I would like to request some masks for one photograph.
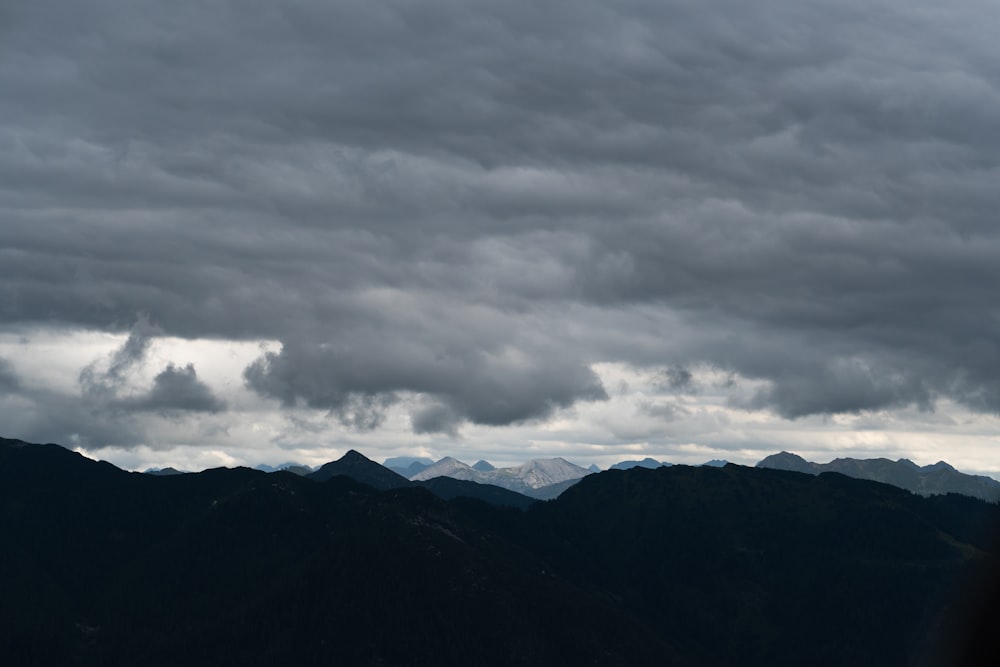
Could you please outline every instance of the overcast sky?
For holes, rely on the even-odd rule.
[[[546,455],[602,465],[647,455],[684,464],[719,458],[748,464],[783,448],[819,461],[845,456],[946,460],[965,470],[1000,474],[1000,62],[995,3],[976,0],[717,0],[395,0],[198,0],[7,0],[0,7],[0,436],[60,443],[131,468],[327,461],[354,446],[374,459],[407,454],[513,463]]]

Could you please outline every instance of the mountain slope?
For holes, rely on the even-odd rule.
[[[451,500],[455,498],[473,498],[498,507],[511,507],[519,509],[525,509],[535,502],[535,498],[494,485],[488,484],[482,484],[468,480],[461,480],[443,476],[417,482],[413,484],[428,490],[440,498],[447,500]]]
[[[13,453],[6,446],[0,454],[0,561],[5,575],[0,586],[0,660],[3,664],[144,665],[398,665],[677,664],[676,652],[632,614],[590,590],[549,574],[542,559],[502,538],[464,512],[421,489],[401,488],[380,493],[340,475],[322,483],[289,474],[238,469],[165,477],[126,473],[68,452],[32,447]],[[489,505],[468,505],[480,513]]]
[[[452,457],[448,456],[423,469],[411,477],[411,481],[421,481],[443,476],[461,480],[486,482],[484,477],[485,473],[476,470],[469,465]]]
[[[556,498],[566,490],[579,482],[583,478],[576,478],[524,491],[524,495],[539,500],[550,500]]]
[[[681,466],[605,472],[580,481],[554,501],[533,506],[528,513],[536,528],[530,540],[547,533],[544,550],[554,555],[554,567],[575,573],[576,580],[594,582],[675,638],[684,637],[683,645],[705,647],[709,655],[699,658],[707,664],[780,665],[920,665],[941,639],[934,631],[960,573],[975,565],[993,545],[983,527],[998,521],[998,507],[955,495],[924,498],[890,486],[830,473],[818,476],[730,465],[723,468]]]

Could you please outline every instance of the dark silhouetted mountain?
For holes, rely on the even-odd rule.
[[[983,499],[991,502],[1000,501],[1000,482],[989,477],[961,473],[943,461],[934,464],[921,467],[907,459],[892,461],[884,458],[868,459],[839,458],[825,464],[810,462],[788,451],[769,456],[757,463],[757,467],[785,470],[814,474],[825,472],[837,472],[851,477],[887,483],[921,495],[956,493]]]
[[[312,468],[304,465],[288,465],[280,468],[277,472],[287,472],[304,477],[309,475],[314,472]]]
[[[473,464],[472,469],[483,472],[487,472],[492,471],[496,469],[492,464],[484,460],[480,460]]]
[[[335,476],[345,476],[379,490],[385,490],[410,486],[409,480],[381,465],[369,459],[355,450],[350,450],[338,460],[327,463],[314,472],[307,476],[311,479],[322,482],[330,479]]]
[[[427,480],[412,483],[426,489],[442,499],[449,500],[460,497],[477,499],[495,506],[525,509],[536,501],[536,499],[495,485],[483,484],[467,480],[460,480],[448,477],[437,477]]]
[[[641,460],[628,460],[619,462],[612,465],[609,469],[614,470],[626,470],[638,467],[652,469],[670,465],[670,464],[658,461],[652,458],[648,457]]]
[[[550,553],[555,570],[574,573],[572,581],[594,583],[659,628],[678,646],[705,650],[687,654],[701,664],[782,665],[887,665],[928,664],[941,639],[939,622],[959,574],[996,558],[984,559],[984,552],[996,548],[985,528],[998,521],[998,506],[956,495],[920,497],[887,485],[829,473],[818,476],[729,465],[723,468],[677,466],[668,468],[609,471],[583,479],[552,502],[535,505],[528,511],[537,535],[548,530],[548,542],[537,550]]]
[[[533,503],[525,512],[459,497],[448,502],[412,486],[378,491],[338,473],[323,483],[284,472],[267,473],[241,468],[163,477],[125,472],[58,447],[0,443],[0,665],[330,665],[576,665],[923,666],[944,632],[961,626],[966,617],[950,615],[956,582],[995,562],[996,548],[983,528],[998,518],[999,506],[954,494],[921,497],[887,485],[831,473],[816,475],[740,466],[613,470],[585,477],[552,501]],[[345,468],[365,470],[367,459],[349,456]]]
[[[166,477],[127,473],[56,447],[2,447],[0,452],[0,565],[4,573],[0,603],[0,663],[7,665],[316,665],[640,665],[681,664],[675,651],[631,613],[595,590],[567,583],[538,556],[492,532],[488,524],[524,515],[516,510],[499,511],[481,503],[450,504],[417,487],[379,492],[339,475],[323,483],[282,472],[269,474],[245,468]]]

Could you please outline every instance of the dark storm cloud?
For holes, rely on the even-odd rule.
[[[21,378],[8,360],[0,358],[0,411],[5,431],[29,442],[54,442],[69,446],[99,447],[103,446],[132,447],[146,439],[144,429],[132,419],[121,415],[112,416],[104,410],[96,410],[93,400],[81,400],[79,396],[37,387]]]
[[[411,416],[411,421],[413,432],[418,434],[427,433],[446,433],[455,438],[458,434],[458,427],[461,420],[447,405],[436,404],[416,410]]]
[[[0,323],[125,330],[144,312],[169,336],[280,340],[284,347],[246,368],[246,384],[264,396],[323,409],[355,428],[377,428],[387,406],[409,391],[428,401],[411,418],[416,431],[453,432],[457,423],[504,424],[545,417],[555,408],[605,396],[588,364],[604,360],[681,369],[702,362],[767,384],[743,406],[772,409],[787,417],[912,405],[930,408],[943,396],[982,411],[1000,412],[1000,317],[993,292],[1000,281],[997,172],[1000,167],[1000,52],[979,4],[966,0],[944,10],[929,2],[645,2],[311,2],[39,2],[5,4],[0,42]],[[217,406],[191,369],[173,367],[145,398],[147,405]],[[114,385],[113,365],[96,385]]]
[[[385,347],[353,345],[285,343],[280,352],[268,352],[246,369],[245,378],[249,387],[290,407],[301,401],[310,407],[329,410],[339,415],[355,413],[360,402],[362,414],[385,406],[395,393],[406,391],[429,395],[440,403],[434,408],[418,410],[412,417],[417,432],[451,431],[459,419],[485,425],[502,425],[547,417],[556,407],[566,407],[578,400],[599,400],[607,397],[598,377],[587,366],[557,354],[517,350],[453,349],[423,341],[401,339],[387,332]]]

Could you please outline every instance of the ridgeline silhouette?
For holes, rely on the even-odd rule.
[[[738,466],[638,468],[590,475],[551,501],[516,510],[465,497],[445,500],[410,482],[382,491],[337,473],[325,481],[240,468],[164,476],[129,473],[54,446],[0,441],[0,662],[13,665],[552,665],[931,665],[958,650],[950,644],[969,623],[956,612],[958,585],[992,566],[997,552],[987,529],[998,517],[998,506],[955,494],[923,497],[883,484],[828,473],[815,475]],[[348,461],[359,476],[375,472],[358,453]]]

